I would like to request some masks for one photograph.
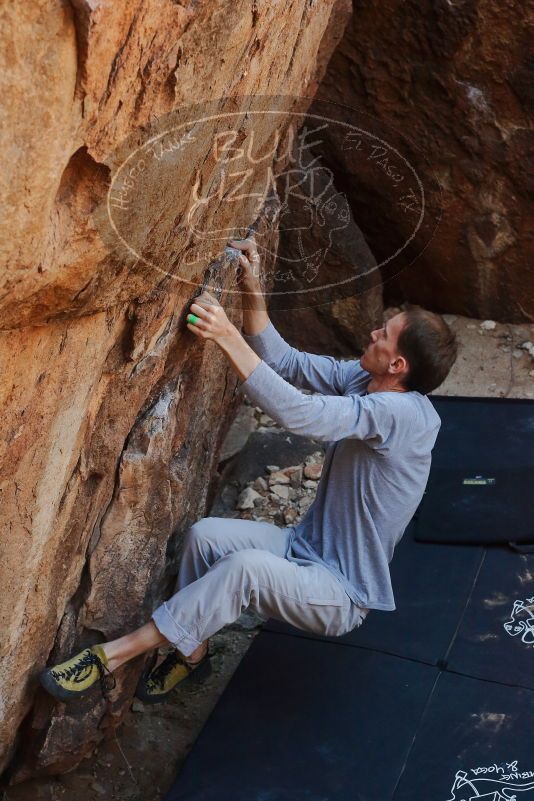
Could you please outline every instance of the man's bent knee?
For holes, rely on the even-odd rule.
[[[184,538],[186,540],[190,543],[196,543],[204,541],[209,533],[211,527],[210,524],[210,518],[202,518],[191,526],[187,531]]]
[[[256,573],[258,569],[264,568],[267,561],[271,554],[262,550],[250,548],[246,548],[231,552],[223,556],[220,561],[225,561],[233,570]]]

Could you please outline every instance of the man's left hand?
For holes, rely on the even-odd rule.
[[[231,335],[235,328],[228,318],[224,310],[216,298],[212,296],[209,292],[205,291],[191,303],[190,312],[199,318],[195,323],[187,322],[187,328],[198,337],[205,339],[210,339],[217,342],[226,338]]]

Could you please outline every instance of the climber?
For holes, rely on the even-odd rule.
[[[299,525],[282,528],[267,522],[205,517],[185,533],[175,594],[154,611],[150,621],[137,630],[112,641],[89,647],[62,663],[43,670],[40,681],[51,694],[63,700],[84,695],[98,680],[106,693],[114,671],[130,659],[162,646],[174,646],[165,658],[142,675],[136,695],[147,703],[163,702],[181,681],[204,679],[211,672],[210,636],[237,619],[249,605],[262,617],[284,620],[303,630],[330,636],[342,636],[362,624],[370,609],[390,611],[396,609],[388,566],[396,546],[421,500],[429,474],[431,453],[442,421],[426,395],[443,382],[457,356],[456,337],[441,316],[416,306],[399,313],[370,334],[370,342],[359,360],[343,360],[300,352],[286,343],[269,320],[258,274],[259,256],[254,238],[229,242],[239,252],[240,286],[243,296],[243,336],[229,320],[219,302],[205,291],[191,304],[187,327],[198,339],[211,340],[223,351],[249,399],[290,432],[329,442],[315,500]]]

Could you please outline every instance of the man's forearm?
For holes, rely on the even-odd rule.
[[[216,340],[217,344],[225,354],[232,367],[242,381],[245,381],[251,374],[261,361],[260,357],[253,351],[245,341],[235,326],[231,326],[229,332]]]
[[[243,329],[245,334],[251,336],[261,333],[266,328],[270,321],[267,311],[265,300],[259,282],[250,282],[243,286],[242,302],[243,314]]]

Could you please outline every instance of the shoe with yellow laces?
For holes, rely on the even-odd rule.
[[[46,669],[42,671],[39,677],[42,685],[48,692],[58,699],[64,701],[84,696],[98,681],[104,696],[115,687],[115,680],[108,668],[108,661],[103,649],[96,645],[82,651],[67,661]]]
[[[176,650],[171,651],[162,662],[151,670],[143,674],[136,689],[136,697],[148,704],[152,704],[164,702],[178,685],[183,686],[184,682],[191,683],[202,682],[211,675],[212,671],[210,650],[208,646],[203,657],[195,663],[190,662]]]

